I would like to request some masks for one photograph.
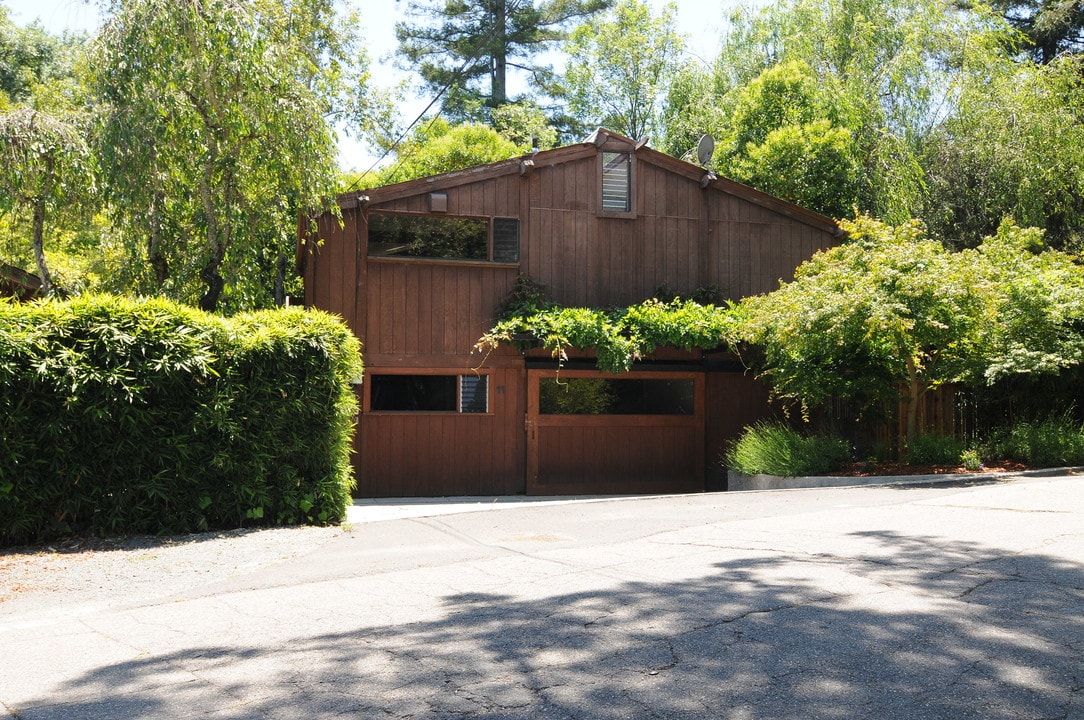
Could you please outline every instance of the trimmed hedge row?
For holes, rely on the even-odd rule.
[[[244,526],[339,522],[344,517],[354,483],[350,462],[351,437],[357,404],[350,384],[362,374],[359,343],[340,320],[324,313],[298,310],[267,311],[224,318],[158,299],[135,300],[104,296],[21,305],[0,301],[0,542],[9,545],[80,534],[174,534]]]

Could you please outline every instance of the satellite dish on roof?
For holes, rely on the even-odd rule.
[[[703,134],[699,140],[697,148],[697,156],[699,163],[703,166],[707,166],[711,159],[715,148],[715,142],[713,137],[709,134]]]

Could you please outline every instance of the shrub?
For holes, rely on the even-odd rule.
[[[1038,467],[1048,467],[1084,464],[1084,428],[1067,413],[1050,417],[1044,420],[1018,423],[1008,428],[994,431],[985,443],[984,452],[986,456],[1015,461]]]
[[[361,373],[359,345],[341,321],[323,313],[294,310],[260,312],[224,319],[165,301],[93,296],[31,305],[0,304],[0,544],[13,544],[72,534],[180,533],[252,525],[337,522],[344,516],[353,482],[348,453],[356,402],[350,383]]]
[[[969,448],[963,451],[960,456],[960,462],[968,471],[979,471],[982,467],[982,462],[980,454],[977,450]]]
[[[908,463],[920,465],[942,465],[959,463],[965,447],[961,441],[951,436],[935,434],[922,434],[908,441],[905,452],[905,459]]]
[[[776,423],[760,423],[746,429],[742,436],[729,449],[726,455],[726,464],[732,469],[748,475],[767,474],[790,477],[823,474],[839,468],[850,458],[850,447],[846,440],[835,436],[823,436],[802,434],[785,425]]]

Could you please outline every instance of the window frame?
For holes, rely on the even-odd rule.
[[[613,150],[605,149],[600,149],[598,153],[597,208],[597,215],[601,217],[630,219],[636,217],[636,153],[630,149]],[[606,209],[604,202],[605,195],[603,189],[607,173],[607,156],[622,156],[626,159],[628,167],[627,180],[627,210]]]
[[[362,413],[366,415],[404,415],[413,416],[426,415],[479,417],[493,415],[491,372],[483,370],[477,372],[454,369],[383,368],[378,370],[367,369],[362,384]],[[381,376],[398,376],[449,377],[455,378],[456,410],[372,410],[373,379]],[[485,412],[463,411],[463,378],[480,378],[484,380]]]
[[[373,209],[365,214],[365,256],[367,261],[388,262],[452,263],[459,265],[473,265],[519,267],[522,256],[522,223],[519,217],[500,215],[471,215],[449,214],[441,212],[415,212],[377,209]],[[373,255],[370,250],[370,237],[371,219],[372,215],[392,215],[419,218],[431,218],[455,220],[468,220],[481,221],[486,224],[486,258],[432,257],[401,255]],[[497,221],[514,222],[516,229],[516,261],[494,260],[495,246],[495,234]]]

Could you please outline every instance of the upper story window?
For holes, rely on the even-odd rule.
[[[601,155],[602,162],[601,185],[601,211],[605,214],[626,214],[632,212],[632,154],[628,152],[617,152],[603,151]]]
[[[515,218],[484,218],[437,215],[403,214],[373,212],[368,215],[368,253],[370,257],[401,257],[458,260],[473,260],[512,263],[519,263],[519,221]]]

